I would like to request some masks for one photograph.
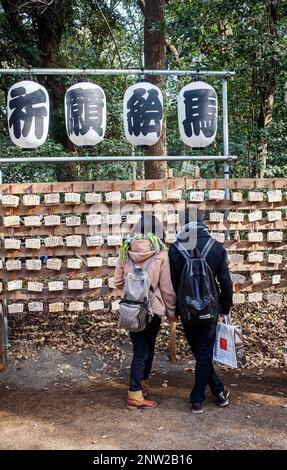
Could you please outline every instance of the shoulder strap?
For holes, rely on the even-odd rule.
[[[215,242],[215,239],[211,238],[209,238],[209,239],[205,245],[202,251],[201,252],[201,257],[204,259],[206,259],[209,253]]]
[[[177,250],[178,250],[180,254],[182,254],[184,258],[188,261],[190,261],[192,258],[191,254],[186,249],[183,244],[177,241],[174,245]]]
[[[155,255],[152,255],[147,261],[143,268],[143,270],[147,272],[148,271],[153,260]]]

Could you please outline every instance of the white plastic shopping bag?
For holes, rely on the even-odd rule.
[[[216,340],[214,348],[213,359],[214,361],[227,366],[234,368],[240,367],[246,363],[241,327],[235,326],[230,324],[222,323],[218,323],[217,327]]]

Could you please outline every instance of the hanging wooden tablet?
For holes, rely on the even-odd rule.
[[[272,294],[267,294],[267,302],[271,304],[281,304],[283,300],[283,295],[278,293],[270,293]]]
[[[191,191],[189,195],[189,199],[191,202],[198,203],[204,202],[204,192],[202,191]]]
[[[92,311],[100,310],[104,310],[104,302],[101,300],[97,301],[93,301],[89,302],[88,307],[89,305],[89,310]]]
[[[255,191],[250,191],[248,194],[248,200],[251,202],[262,202],[264,200],[264,196],[263,193]]]
[[[211,201],[215,201],[224,200],[225,198],[225,191],[223,190],[209,190],[208,193],[208,200]]]
[[[3,225],[6,227],[19,227],[20,225],[20,217],[18,216],[7,216],[3,217]]]
[[[182,190],[166,190],[166,200],[169,201],[177,201],[181,200],[182,196]]]
[[[71,290],[82,290],[84,286],[84,284],[83,280],[68,280],[68,289]]]
[[[41,248],[41,240],[37,238],[32,238],[30,239],[25,239],[25,248],[30,249],[35,249],[37,250]]]
[[[123,238],[121,234],[117,234],[113,235],[108,235],[107,238],[107,242],[108,246],[118,246],[122,244],[123,240]]]
[[[90,214],[86,216],[86,223],[89,227],[90,226],[100,225],[102,221],[102,217],[101,214]]]
[[[82,260],[78,258],[68,258],[67,261],[67,268],[70,269],[74,269],[78,270],[81,269],[82,265]]]
[[[36,271],[40,271],[42,266],[42,261],[39,259],[28,259],[30,260],[26,260],[26,269],[29,270]]]
[[[44,244],[46,248],[53,248],[61,246],[65,246],[64,245],[63,237],[61,236],[49,236],[44,239]]]
[[[86,237],[86,243],[87,247],[101,246],[103,243],[103,237],[100,235],[94,235],[96,236]]]
[[[227,216],[227,220],[230,222],[235,223],[242,223],[244,220],[244,213],[240,212],[229,212]]]
[[[115,277],[110,277],[108,280],[108,287],[112,289],[115,289],[114,278]]]
[[[241,304],[245,303],[245,295],[241,293],[234,293],[233,296],[233,304]]]
[[[4,241],[4,248],[7,250],[20,250],[21,246],[21,241],[17,239],[11,238],[5,238]]]
[[[66,226],[69,227],[80,226],[81,224],[81,217],[76,216],[66,217],[65,222]]]
[[[24,304],[20,303],[16,303],[8,305],[8,313],[11,314],[19,313],[23,313],[24,309]]]
[[[39,282],[29,281],[27,287],[28,291],[35,292],[42,292],[43,288],[43,283]]]
[[[110,203],[115,202],[113,203],[117,203],[121,202],[121,192],[119,191],[114,191],[106,193],[105,194],[105,201]]]
[[[107,261],[108,266],[113,267],[115,267],[116,266],[118,261],[118,257],[109,257],[108,256]]]
[[[269,254],[268,257],[268,263],[279,264],[281,264],[283,260],[283,256],[278,254]]]
[[[23,287],[23,281],[21,280],[15,280],[11,281],[8,281],[7,283],[7,287],[8,291],[10,291],[21,290]]]
[[[253,211],[255,212],[251,212],[248,214],[248,218],[249,222],[253,222],[262,220],[263,218],[262,211]]]
[[[61,204],[60,203],[60,194],[58,193],[47,193],[49,194],[44,194],[44,204],[48,206],[55,205]]]
[[[28,305],[28,311],[31,312],[38,312],[43,311],[44,307],[44,306],[43,302],[29,302]]]
[[[263,298],[263,294],[258,292],[256,292],[248,294],[248,301],[251,302],[262,302]]]
[[[210,222],[221,223],[223,223],[224,219],[224,215],[223,213],[215,212],[211,212],[210,215]]]
[[[210,234],[212,238],[216,240],[221,243],[224,243],[225,241],[225,234],[223,233],[217,232],[219,233],[215,232],[211,232]]]
[[[70,302],[69,301],[68,307],[68,311],[71,312],[80,312],[84,310],[84,302],[74,301]]]
[[[49,312],[52,313],[64,312],[64,303],[62,302],[54,302],[49,304]]]
[[[5,207],[14,207],[14,208],[19,206],[20,199],[18,196],[10,195],[2,195],[2,205]]]
[[[256,273],[253,273],[251,276],[253,284],[257,284],[261,282],[262,282],[262,277],[260,272]]]
[[[81,194],[77,193],[65,193],[64,201],[66,205],[79,205],[81,201]]]
[[[87,266],[91,268],[96,267],[101,267],[103,264],[103,259],[99,256],[95,256],[97,257],[89,257],[86,259],[87,265]]]
[[[66,246],[69,247],[81,247],[82,243],[82,236],[80,235],[70,235],[66,237]]]
[[[127,214],[126,219],[127,224],[137,224],[140,219],[141,219],[141,215],[139,214]]]
[[[23,205],[26,206],[39,206],[40,204],[40,196],[38,195],[31,194],[27,194],[23,196]]]
[[[282,219],[282,212],[280,211],[272,211],[267,213],[267,218],[269,222],[273,222],[278,221]]]
[[[244,255],[236,253],[230,253],[229,252],[228,257],[230,264],[239,264],[239,265],[244,263]]]
[[[241,203],[243,199],[243,196],[241,192],[236,192],[236,191],[231,193],[231,200],[236,203]]]
[[[267,192],[267,199],[269,203],[280,202],[282,201],[282,191],[280,190],[272,190]]]
[[[21,260],[7,260],[5,266],[7,271],[21,270]]]
[[[277,274],[275,275],[273,275],[272,278],[272,285],[275,285],[280,284],[281,280],[281,275]]]
[[[283,241],[283,232],[279,231],[272,231],[267,233],[267,241],[270,242],[278,243]]]
[[[252,243],[258,243],[263,242],[263,232],[251,232],[249,233],[248,234],[248,241]]]
[[[54,270],[58,271],[61,270],[62,264],[62,260],[59,258],[48,258],[47,261],[47,265],[46,263],[47,269]]]
[[[121,214],[108,214],[105,218],[105,223],[107,223],[109,225],[117,225],[121,224],[122,220]]]
[[[157,202],[162,201],[163,197],[162,191],[146,191],[146,201],[151,202]]]
[[[61,281],[51,281],[53,282],[48,282],[48,288],[50,292],[59,291],[63,291],[64,287],[64,283]]]
[[[50,226],[56,226],[61,224],[61,217],[57,215],[49,215],[44,217],[44,225],[49,227]]]
[[[24,225],[27,227],[37,227],[41,226],[41,217],[39,216],[26,216],[28,217],[24,217]]]
[[[92,289],[98,288],[102,287],[103,282],[102,278],[94,278],[89,280],[89,288]]]
[[[102,197],[101,193],[86,193],[84,197],[85,197],[85,203],[90,205],[98,203],[101,203],[102,199]]]
[[[250,252],[252,253],[248,253],[248,260],[250,263],[257,262],[262,262],[264,258],[264,256],[263,252]]]
[[[142,195],[141,191],[129,191],[131,192],[126,192],[125,197],[126,195],[126,201],[129,202],[141,202],[142,200]]]

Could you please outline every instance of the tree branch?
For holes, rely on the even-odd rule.
[[[115,37],[113,32],[105,15],[97,0],[95,0],[96,5],[103,19],[106,24],[110,34],[115,46],[119,60],[122,70],[124,68],[120,53],[120,51]]]

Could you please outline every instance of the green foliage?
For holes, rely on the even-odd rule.
[[[284,101],[284,86],[287,81],[287,10],[285,1],[272,1],[276,8],[276,35],[273,34],[268,15],[271,1],[213,0],[172,0],[167,2],[165,27],[167,41],[177,52],[177,56],[167,50],[167,67],[187,69],[233,70],[237,73],[228,83],[229,102],[230,154],[238,156],[238,161],[231,166],[232,176],[248,177],[260,169],[261,161],[256,160],[259,147],[265,139],[268,144],[268,154],[266,176],[282,177],[286,175],[287,137],[287,107]],[[141,67],[143,44],[143,15],[134,0],[98,0],[66,0],[62,2],[56,0],[47,8],[42,7],[44,2],[4,1],[0,2],[0,59],[0,67],[11,67],[27,65],[45,66],[45,52],[39,40],[39,32],[44,20],[58,32],[59,46],[54,52],[59,67],[80,68],[128,68]],[[59,105],[51,108],[49,141],[30,155],[58,156],[67,155],[131,155],[131,148],[124,139],[122,116],[122,101],[125,89],[135,81],[137,77],[108,76],[100,75],[91,79],[103,87],[107,96],[108,112],[107,129],[104,141],[89,151],[69,147],[65,144],[64,109],[62,100]],[[181,87],[189,82],[187,77],[167,79],[165,90],[165,107],[167,119],[168,155],[203,154],[223,154],[221,104],[217,139],[215,143],[202,151],[195,151],[185,146],[180,139],[177,120],[176,96]],[[8,181],[52,181],[60,177],[61,172],[56,165],[35,165],[23,164],[4,169],[4,179]],[[78,178],[108,179],[131,178],[132,172],[130,163],[100,164],[77,164]],[[2,76],[0,80],[0,156],[29,156],[12,144],[8,136],[5,104],[7,92],[16,77]],[[272,122],[264,127],[260,126],[260,113],[268,85],[275,79],[275,85]],[[223,176],[222,163],[201,163],[201,174],[205,177]],[[175,174],[192,175],[194,165],[190,163],[173,163]],[[65,76],[56,78],[56,83],[64,90],[77,81],[79,77]],[[52,96],[55,91],[47,77],[40,77],[39,81],[46,86]],[[221,82],[217,79],[207,79],[215,87],[221,101]],[[137,177],[142,178],[143,165],[137,164]],[[7,3],[13,4],[13,12],[7,11]],[[142,154],[142,149],[137,149],[136,154]],[[59,141],[59,132],[63,139]]]

